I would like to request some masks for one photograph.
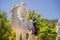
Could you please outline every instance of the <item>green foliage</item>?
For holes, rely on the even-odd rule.
[[[41,18],[41,15],[34,12],[34,11],[33,9],[30,13],[29,18],[28,16],[28,20],[34,19],[33,18],[33,16],[36,15],[37,16],[36,25],[39,29],[39,32],[37,36],[38,36],[38,40],[55,40],[56,36],[56,27],[57,19],[52,20],[44,19],[46,18]],[[7,16],[5,12],[0,12],[0,40],[16,40],[14,31],[11,29],[11,23],[10,23],[8,19],[7,21]],[[28,38],[29,34],[28,36],[28,33],[26,38]],[[21,35],[21,37],[22,37],[22,36]]]
[[[5,12],[0,12],[0,40],[13,40],[15,38],[14,35],[14,31],[12,31],[10,22],[7,20],[7,16]]]
[[[57,19],[53,20],[49,20],[44,18],[41,18],[41,15],[34,12],[34,11],[33,9],[30,13],[30,14],[28,18],[29,20],[33,19],[33,17],[34,13],[37,17],[36,26],[40,29],[39,32],[38,36],[38,40],[51,40],[49,39],[54,40],[55,40],[57,34],[56,33],[56,27]]]

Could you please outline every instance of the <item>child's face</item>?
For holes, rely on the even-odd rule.
[[[34,18],[36,18],[36,15],[34,15]]]

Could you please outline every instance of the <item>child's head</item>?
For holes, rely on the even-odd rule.
[[[36,18],[37,18],[36,14],[35,13],[33,17]]]

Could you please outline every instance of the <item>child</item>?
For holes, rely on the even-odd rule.
[[[33,33],[32,34],[36,36],[38,35],[38,31],[40,30],[36,27],[36,17],[37,19],[36,15],[34,15],[33,20],[33,27],[34,25]]]
[[[36,15],[34,15],[33,21],[33,25],[35,29],[36,27]]]

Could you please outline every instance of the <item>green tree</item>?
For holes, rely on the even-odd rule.
[[[14,40],[15,39],[14,32],[11,28],[11,24],[10,23],[8,19],[7,21],[7,16],[5,12],[3,11],[1,12],[0,13],[0,40]]]
[[[30,13],[30,14],[28,18],[29,20],[33,19],[33,17],[34,13],[37,17],[36,25],[40,30],[39,29],[39,34],[36,36],[38,36],[38,40],[55,40],[56,36],[56,30],[55,25],[56,27],[57,20],[50,20],[43,18],[41,18],[41,15],[34,12],[34,11],[33,9]]]
[[[34,12],[36,11],[33,10],[32,9],[28,18],[28,20],[29,20],[33,19],[33,15],[36,15],[37,16],[36,25],[39,29],[39,32],[37,36],[38,36],[38,40],[55,40],[56,36],[56,26],[55,28],[57,21],[57,19],[52,20],[44,19],[46,18],[41,18],[41,15]],[[13,30],[11,28],[11,23],[10,23],[8,19],[7,21],[7,16],[5,12],[3,11],[1,12],[0,10],[0,40],[17,40],[15,38],[15,34]],[[27,36],[27,38],[28,38],[28,37]]]

